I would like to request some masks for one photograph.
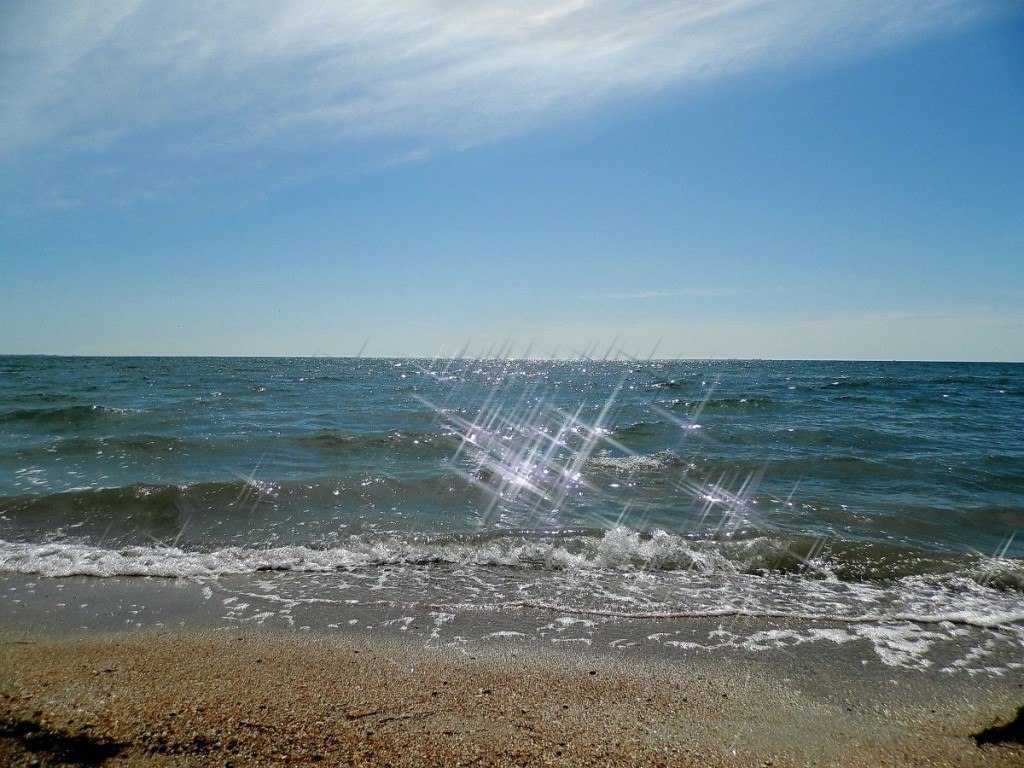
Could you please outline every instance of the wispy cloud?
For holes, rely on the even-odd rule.
[[[627,95],[708,80],[748,70],[860,54],[961,25],[1006,6],[977,0],[867,0],[824,4],[818,0],[676,0],[596,0],[390,1],[238,3],[165,3],[152,0],[114,0],[95,4],[12,3],[0,11],[0,82],[0,158],[25,160],[58,152],[85,154],[131,148],[206,157],[248,146],[286,152],[298,144],[402,138],[416,142],[413,151],[468,146],[528,130],[546,120],[580,112]]]

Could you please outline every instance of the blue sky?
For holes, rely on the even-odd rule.
[[[1024,6],[1011,2],[932,0],[840,2],[397,2],[173,5],[133,1],[75,5],[7,3],[0,16],[0,353],[348,355],[441,355],[501,348],[512,354],[573,356],[588,350],[671,357],[1024,360]]]

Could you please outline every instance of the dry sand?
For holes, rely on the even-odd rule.
[[[1020,727],[991,733],[990,743],[979,744],[971,733],[1013,719],[1015,711],[977,691],[926,696],[904,689],[885,699],[872,692],[845,697],[814,692],[769,667],[742,660],[726,664],[710,658],[679,661],[504,643],[467,653],[426,647],[394,638],[183,630],[56,637],[8,632],[0,634],[0,764],[13,766],[478,765],[885,766],[1023,766]]]

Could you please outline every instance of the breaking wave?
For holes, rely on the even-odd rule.
[[[659,530],[643,533],[618,526],[608,531],[509,531],[429,537],[411,534],[357,534],[334,546],[229,547],[207,551],[166,546],[105,547],[84,541],[63,540],[35,543],[0,540],[0,572],[53,576],[150,576],[174,578],[213,577],[271,571],[322,572],[391,566],[438,567],[476,567],[561,572],[689,573],[699,575],[789,576],[809,581],[829,581],[837,583],[894,583],[908,579],[956,589],[968,583],[998,592],[1024,593],[1024,559],[926,553],[906,548],[851,542],[825,542],[815,538],[753,535],[717,538],[674,534]]]

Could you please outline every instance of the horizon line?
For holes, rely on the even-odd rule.
[[[326,360],[451,361],[562,362],[616,363],[727,362],[821,362],[848,363],[989,364],[1024,365],[1024,360],[992,360],[881,358],[847,358],[809,357],[805,358],[767,357],[659,357],[643,358],[620,355],[616,357],[554,356],[479,356],[469,355],[447,356],[407,355],[353,355],[295,354],[167,354],[145,353],[119,354],[12,353],[0,352],[0,358],[15,358],[19,357],[85,359],[209,359]]]

